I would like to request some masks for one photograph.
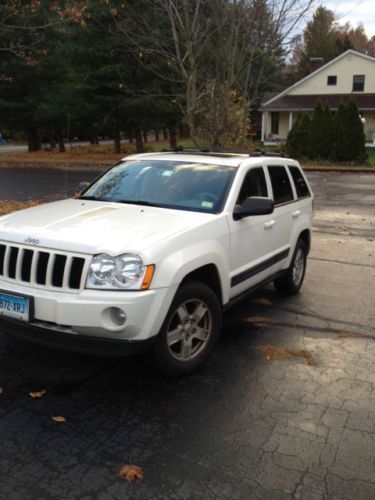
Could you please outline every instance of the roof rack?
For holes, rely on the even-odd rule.
[[[175,148],[171,149],[162,149],[162,152],[166,152],[183,153],[187,154],[192,153],[198,153],[212,155],[234,155],[238,154],[245,155],[252,157],[268,156],[273,157],[285,157],[284,153],[271,152],[267,152],[259,148],[252,149],[242,148],[216,147],[217,146],[203,147],[184,147],[180,145]]]

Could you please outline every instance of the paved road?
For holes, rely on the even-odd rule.
[[[57,352],[29,346],[0,336],[0,385],[5,390],[0,400],[0,498],[13,500],[38,499],[153,499],[349,499],[364,500],[375,498],[375,201],[375,176],[309,174],[316,194],[316,208],[314,240],[305,283],[301,294],[294,298],[281,298],[270,286],[226,315],[223,337],[214,355],[201,373],[182,380],[167,379],[158,374],[147,356],[119,360],[103,359]],[[59,197],[64,192],[56,178],[53,184],[51,174],[40,172],[26,183],[29,193],[44,180],[47,190],[40,188],[38,196]],[[297,349],[295,354],[311,356],[315,366],[307,365],[302,358],[268,360],[266,354],[258,349],[268,345]],[[117,469],[130,461],[142,466],[145,472],[144,480],[129,484],[117,476]],[[25,182],[14,182],[1,170],[0,197],[15,199],[17,191],[26,191]],[[31,399],[27,392],[47,388],[47,394],[40,400]],[[67,423],[55,424],[50,415],[65,415]],[[74,188],[78,179],[72,177],[69,189]]]

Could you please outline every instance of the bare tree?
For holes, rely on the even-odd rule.
[[[289,42],[296,27],[315,0],[144,0],[135,8],[125,8],[122,13],[116,12],[118,32],[125,37],[136,56],[163,82],[171,82],[172,97],[180,108],[188,124],[193,141],[197,144],[199,140],[199,125],[204,126],[204,118],[208,106],[215,106],[218,118],[216,130],[211,139],[213,143],[218,143],[227,126],[232,91],[236,91],[249,100],[258,101],[260,86],[267,63],[276,54],[280,55]]]

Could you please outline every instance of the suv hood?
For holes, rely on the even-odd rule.
[[[81,253],[107,253],[115,255],[125,252],[131,252],[140,253],[175,234],[183,232],[215,217],[210,214],[143,206],[74,199],[69,199],[39,206],[13,213],[0,218],[0,240],[26,244],[33,244],[41,247]]]

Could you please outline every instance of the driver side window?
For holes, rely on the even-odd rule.
[[[268,193],[265,175],[262,167],[257,167],[249,170],[243,182],[236,204],[239,205],[248,197],[253,196],[268,197]]]

